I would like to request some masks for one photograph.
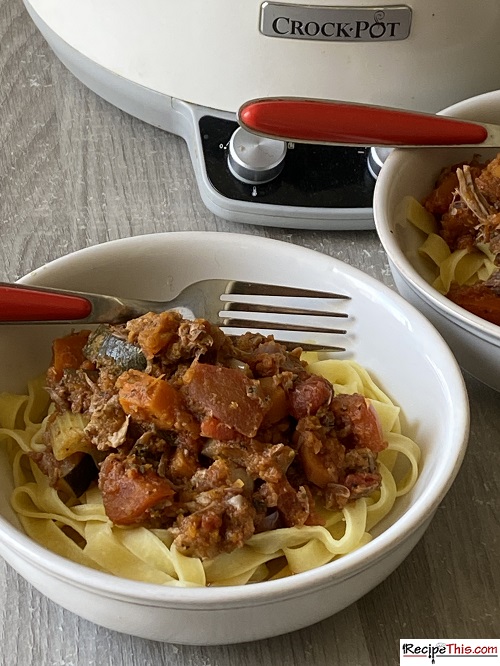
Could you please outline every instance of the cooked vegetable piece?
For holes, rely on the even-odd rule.
[[[101,363],[106,359],[114,363],[117,368],[122,372],[130,369],[143,370],[147,367],[147,361],[140,347],[129,342],[113,334],[111,327],[105,325],[101,325],[91,334],[87,343],[84,349],[85,356],[90,360],[96,363]]]
[[[97,478],[98,471],[94,460],[92,456],[87,454],[80,454],[82,459],[73,467],[69,471],[59,482],[59,488],[67,491],[68,487],[76,497],[80,497],[89,487],[93,481]]]
[[[286,417],[288,413],[288,401],[286,393],[282,385],[276,382],[274,377],[264,377],[259,380],[260,384],[265,396],[266,402],[265,413],[263,425],[268,425],[277,423]]]
[[[339,481],[339,471],[341,468],[343,460],[343,448],[333,437],[323,442],[311,432],[307,432],[301,439],[301,443],[299,451],[299,455],[307,480],[319,487],[322,488]]]
[[[206,416],[213,416],[226,425],[249,437],[255,436],[263,420],[265,412],[265,396],[258,381],[250,379],[240,371],[236,369],[197,363],[188,370],[184,377],[186,393],[190,404],[194,410]]]
[[[153,377],[137,370],[130,370],[120,375],[116,385],[119,390],[119,401],[125,413],[142,422],[152,422],[157,428],[167,430],[188,431],[198,435],[199,427],[194,418],[186,408],[182,394],[165,380]]]
[[[200,436],[207,438],[216,439],[222,441],[230,441],[238,438],[239,434],[236,430],[223,423],[218,419],[211,416],[207,416],[200,422]]]
[[[76,369],[80,368],[85,359],[83,350],[88,340],[90,331],[84,330],[54,340],[52,346],[52,372],[56,381],[60,380],[65,369]]]
[[[384,440],[376,413],[368,404],[364,397],[359,394],[342,394],[334,397],[331,403],[331,409],[335,417],[335,423],[339,439],[346,448],[366,448],[376,452],[381,451],[386,448],[387,444]]]
[[[133,342],[137,341],[147,357],[151,359],[163,349],[175,341],[178,337],[178,328],[183,318],[176,311],[168,311],[160,313],[148,313],[138,318],[127,323],[127,328],[129,341]]]
[[[33,453],[29,455],[36,463],[40,469],[49,479],[49,484],[59,490],[71,496],[80,497],[97,477],[98,470],[92,456],[81,452],[76,452],[59,462],[50,450],[47,451],[39,453]]]
[[[191,478],[194,473],[201,467],[196,453],[181,445],[178,445],[169,463],[169,472],[173,479],[178,480],[183,480]]]
[[[44,440],[51,448],[55,458],[59,461],[63,460],[76,452],[80,452],[89,453],[92,449],[91,443],[84,431],[85,426],[89,423],[89,418],[81,414],[65,411],[67,412],[56,413],[49,422],[45,433]]]
[[[159,476],[152,468],[142,469],[112,454],[106,458],[101,467],[99,478],[99,486],[102,491],[104,504],[107,516],[117,525],[129,525],[147,520],[149,511],[161,502],[173,497],[175,492],[170,483],[166,478]]]

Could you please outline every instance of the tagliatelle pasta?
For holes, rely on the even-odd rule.
[[[48,419],[49,400],[43,389],[43,378],[30,381],[26,395],[0,394],[0,441],[9,453],[13,468],[14,487],[12,505],[28,535],[43,546],[77,563],[129,579],[171,586],[239,585],[275,579],[316,568],[361,547],[372,539],[371,531],[391,510],[398,497],[410,491],[417,479],[420,454],[419,445],[401,432],[400,410],[376,384],[365,369],[355,362],[340,360],[321,360],[314,354],[304,354],[309,372],[328,378],[337,393],[362,393],[377,413],[388,447],[377,456],[383,484],[373,495],[350,502],[341,510],[317,509],[325,519],[324,527],[317,525],[280,528],[252,535],[241,548],[207,559],[185,556],[177,550],[168,529],[150,529],[142,526],[118,527],[106,516],[100,491],[94,485],[78,500],[64,502],[27,453],[44,449],[41,438]]]

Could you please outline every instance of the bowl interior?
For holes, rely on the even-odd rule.
[[[402,409],[404,432],[418,441],[423,453],[421,475],[412,492],[399,500],[388,518],[378,528],[379,536],[362,549],[321,568],[325,571],[297,575],[292,582],[275,581],[277,586],[299,585],[301,580],[317,580],[322,576],[366,565],[370,558],[384,549],[396,547],[398,541],[414,531],[428,519],[448,489],[457,472],[465,450],[468,432],[468,404],[462,377],[455,359],[441,337],[426,319],[396,293],[358,270],[327,256],[291,244],[238,234],[181,232],[142,236],[99,245],[59,259],[35,271],[22,280],[26,283],[152,299],[169,299],[185,286],[201,278],[218,277],[285,284],[340,292],[350,297],[346,303],[347,333],[342,339],[347,349],[339,357],[355,359],[369,370],[374,378]],[[22,391],[27,379],[44,371],[50,360],[50,343],[53,338],[70,330],[73,326],[0,326],[0,391]],[[7,523],[19,526],[8,504],[13,481],[5,456],[0,463],[0,512],[6,523],[0,521],[0,539]],[[23,536],[10,533],[10,544],[22,542]],[[177,595],[176,590],[162,589],[162,595]],[[61,566],[60,558],[53,557],[53,566]]]

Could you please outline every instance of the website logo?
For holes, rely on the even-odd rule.
[[[400,639],[400,666],[424,666],[428,664],[442,664],[442,666],[484,666],[488,664],[500,666],[500,639],[484,639],[480,640],[472,639]]]

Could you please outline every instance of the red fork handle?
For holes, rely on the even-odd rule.
[[[246,102],[239,110],[238,117],[240,124],[251,132],[290,141],[368,146],[423,146],[480,145],[490,136],[487,128],[481,124],[449,117],[371,105],[336,101],[293,98],[264,98]]]
[[[0,283],[0,322],[58,321],[83,319],[90,315],[93,305],[84,297],[41,288],[34,288],[23,285]]]

